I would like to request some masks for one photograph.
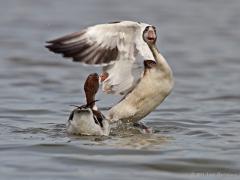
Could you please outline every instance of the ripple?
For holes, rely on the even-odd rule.
[[[205,159],[201,159],[191,158],[185,159],[184,158],[180,159],[169,159],[165,160],[160,163],[152,164],[147,165],[148,167],[156,170],[172,172],[179,173],[204,173],[208,174],[220,173],[235,174],[239,174],[240,170],[235,168],[235,164],[230,161],[226,160]]]
[[[215,96],[217,97],[202,98],[197,100],[204,101],[227,101],[225,100],[230,101],[228,100],[233,101],[239,101],[240,99],[240,95],[224,95],[220,96]]]
[[[213,138],[215,139],[220,138],[217,134],[215,134],[208,132],[205,130],[191,130],[187,132],[184,134],[189,135],[196,136],[200,137]]]
[[[158,109],[154,111],[156,112],[188,112],[193,110],[190,108],[170,108],[168,109]]]
[[[60,61],[58,62],[54,62],[50,60],[44,60],[46,61],[40,60],[32,59],[25,57],[19,57],[15,56],[17,57],[9,57],[8,60],[10,63],[20,66],[19,65],[26,67],[38,67],[42,66],[45,67],[52,67],[50,66],[57,67],[74,67],[74,65],[67,64]]]
[[[239,49],[239,9],[240,1],[212,1],[182,0],[162,1],[154,0],[150,2],[142,0],[129,1],[125,0],[111,2],[106,0],[78,1],[74,0],[64,1],[26,1],[13,0],[9,1],[1,1],[0,12],[1,16],[0,51],[1,64],[0,69],[0,97],[1,101],[0,112],[0,169],[1,179],[102,179],[106,180],[117,179],[131,179],[136,180],[152,179],[183,180],[194,179],[239,179],[240,172],[240,135],[239,126],[240,120]],[[69,105],[84,102],[82,97],[84,78],[91,72],[100,71],[100,69],[82,66],[76,63],[72,63],[70,59],[65,60],[61,56],[52,54],[44,48],[45,40],[74,31],[85,26],[107,21],[112,18],[126,19],[130,17],[134,18],[140,11],[144,21],[148,21],[156,25],[160,38],[159,47],[173,70],[176,83],[173,92],[159,108],[144,119],[148,126],[153,127],[156,132],[152,134],[143,134],[138,130],[131,127],[116,130],[108,137],[82,136],[71,136],[66,133],[65,121],[71,108]],[[98,94],[102,106],[101,110],[107,111],[113,103],[119,99]],[[119,8],[123,4],[128,4],[123,8]]]
[[[22,114],[33,115],[37,115],[56,114],[56,112],[48,109],[5,109],[4,111],[5,113],[16,114]]]

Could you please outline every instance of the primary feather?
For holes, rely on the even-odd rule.
[[[59,53],[66,57],[72,58],[74,61],[92,65],[100,65],[104,66],[109,75],[107,79],[103,83],[103,90],[106,92],[116,94],[122,94],[132,87],[134,78],[132,71],[133,64],[139,54],[145,59],[150,59],[154,60],[151,52],[142,37],[143,32],[146,27],[150,25],[144,23],[140,23],[131,21],[122,21],[122,22],[103,24],[101,24],[89,27],[79,32],[73,33],[57,39],[46,42],[49,44],[46,47],[51,51],[55,53]]]

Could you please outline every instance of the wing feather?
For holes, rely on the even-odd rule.
[[[65,57],[74,59],[72,60],[74,61],[93,65],[97,64],[102,65],[108,65],[107,71],[110,75],[102,85],[111,87],[111,91],[107,91],[115,94],[121,93],[132,87],[133,77],[131,70],[133,65],[132,61],[133,62],[138,54],[142,55],[146,59],[153,59],[152,53],[150,51],[147,45],[143,40],[142,35],[143,31],[148,24],[141,23],[129,21],[121,21],[123,22],[118,22],[106,24],[101,24],[89,27],[79,32],[76,32],[53,40],[46,42],[49,44],[45,46],[51,51],[55,53],[61,54]]]

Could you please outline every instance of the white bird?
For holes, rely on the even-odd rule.
[[[55,53],[59,53],[66,57],[72,58],[74,61],[94,65],[104,65],[102,77],[103,85],[102,87],[104,92],[115,94],[125,94],[131,89],[134,84],[134,77],[132,73],[132,70],[135,59],[140,55],[145,59],[149,59],[153,60],[154,58],[148,46],[142,37],[143,35],[143,31],[148,27],[154,27],[148,24],[130,21],[123,21],[119,22],[115,22],[106,24],[101,24],[89,27],[79,32],[76,32],[48,42],[49,43],[46,47],[51,51]]]

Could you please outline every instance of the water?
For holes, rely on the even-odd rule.
[[[66,1],[48,0],[35,1],[25,0],[2,1],[0,3],[0,100],[0,179],[122,179],[239,179],[240,175],[240,92],[240,55],[239,51],[240,33],[240,2],[236,0],[225,1],[221,0],[201,1],[195,0],[171,0],[167,1],[153,0],[118,1],[96,0],[85,1],[73,0]],[[176,83],[172,93],[161,106],[144,119],[145,123],[155,129],[157,133],[150,135],[139,134],[129,130],[124,133],[113,134],[109,137],[86,137],[68,136],[65,131],[65,123],[72,108],[69,104],[79,104],[84,101],[82,87],[85,77],[91,72],[100,71],[90,67],[85,67],[52,54],[43,47],[45,41],[77,30],[92,24],[115,21],[122,19],[147,22],[155,25],[158,29],[158,47],[166,58],[173,69]],[[115,103],[112,98],[99,94],[100,106],[105,109]]]

